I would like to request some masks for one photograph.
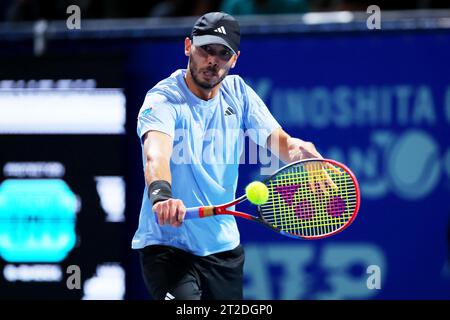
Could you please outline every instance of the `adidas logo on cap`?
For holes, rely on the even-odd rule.
[[[224,27],[222,26],[214,30],[214,32],[223,33],[221,34],[226,34],[226,31]]]

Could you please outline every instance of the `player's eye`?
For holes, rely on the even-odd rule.
[[[207,45],[202,45],[204,46],[200,46],[200,47],[203,51],[209,55],[215,56],[218,55],[221,60],[225,61],[229,61],[232,56],[233,55],[231,51],[225,49],[223,50],[218,51],[218,52],[214,50],[211,46]]]
[[[215,55],[213,54],[215,53],[209,45],[205,45],[200,47],[207,53],[211,55]]]
[[[221,59],[227,61],[232,57],[232,53],[228,50],[221,50],[219,55]]]

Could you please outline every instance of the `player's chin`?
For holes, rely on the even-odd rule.
[[[201,87],[205,89],[211,89],[215,87],[219,84],[219,82],[213,81],[204,81],[200,83]]]
[[[219,78],[217,75],[211,76],[212,75],[207,75],[203,74],[202,79],[205,85],[208,85],[213,86],[218,82]]]
[[[212,75],[209,74],[209,75],[203,73],[202,76],[203,83],[205,86],[209,86],[211,88],[216,87],[217,85],[221,83],[227,74],[226,73],[223,75],[219,73]]]

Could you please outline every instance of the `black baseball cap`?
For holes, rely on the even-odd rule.
[[[210,12],[200,17],[196,22],[192,30],[191,38],[195,46],[201,46],[209,44],[221,44],[232,50],[234,54],[238,54],[240,43],[240,28],[238,22],[231,15],[221,12]]]

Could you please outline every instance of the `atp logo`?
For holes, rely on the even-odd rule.
[[[388,268],[386,256],[382,249],[375,245],[368,243],[345,243],[339,244],[331,243],[321,246],[310,244],[290,244],[273,242],[264,244],[256,243],[249,243],[245,245],[247,258],[244,272],[246,280],[244,290],[245,299],[265,300],[270,299],[294,300],[301,299],[371,299],[381,292],[383,279],[385,279]]]

